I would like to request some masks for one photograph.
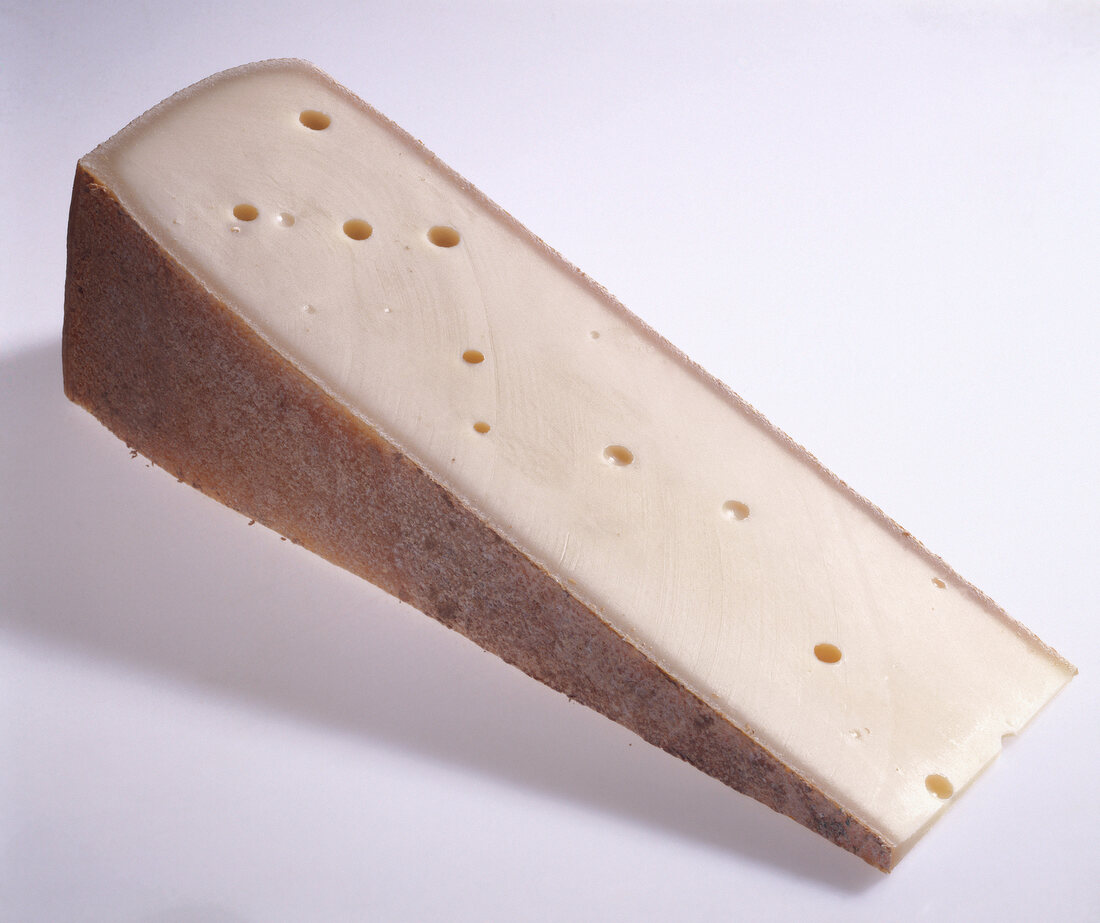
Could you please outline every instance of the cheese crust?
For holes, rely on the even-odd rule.
[[[271,349],[142,230],[109,190],[82,166],[77,169],[70,216],[63,348],[64,392],[133,448],[181,480],[400,598],[540,681],[629,728],[644,739],[800,823],[884,871],[894,864],[894,846],[830,800],[619,636],[554,577],[528,559],[396,447],[330,397]]]

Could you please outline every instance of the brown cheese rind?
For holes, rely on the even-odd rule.
[[[807,827],[887,872],[897,859],[895,846],[836,804],[621,637],[548,572],[540,568],[386,439],[296,369],[160,247],[83,163],[77,167],[69,224],[63,355],[65,392],[129,445],[192,486],[385,589],[551,687],[617,721],[646,740]]]

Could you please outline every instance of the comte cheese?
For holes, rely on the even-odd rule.
[[[817,462],[395,126],[304,61],[270,61],[218,74],[158,105],[80,161],[72,204],[64,348],[66,392],[143,453],[204,491],[408,600],[533,675],[886,869],[1075,672],[1072,667]]]

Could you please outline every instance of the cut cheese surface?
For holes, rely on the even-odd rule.
[[[162,248],[316,384],[398,447],[645,655],[838,804],[903,850],[999,752],[1003,735],[1018,732],[1073,675],[1073,668],[745,405],[404,134],[308,64],[283,60],[240,68],[199,83],[143,116],[83,160]]]

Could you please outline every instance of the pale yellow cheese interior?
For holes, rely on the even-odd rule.
[[[999,753],[1003,734],[1016,732],[1068,681],[1073,669],[835,480],[798,449],[385,120],[303,62],[283,61],[236,69],[183,92],[133,124],[84,160],[160,244],[306,374],[401,447],[503,534],[596,609],[609,624],[797,771],[895,844],[905,845]]]

